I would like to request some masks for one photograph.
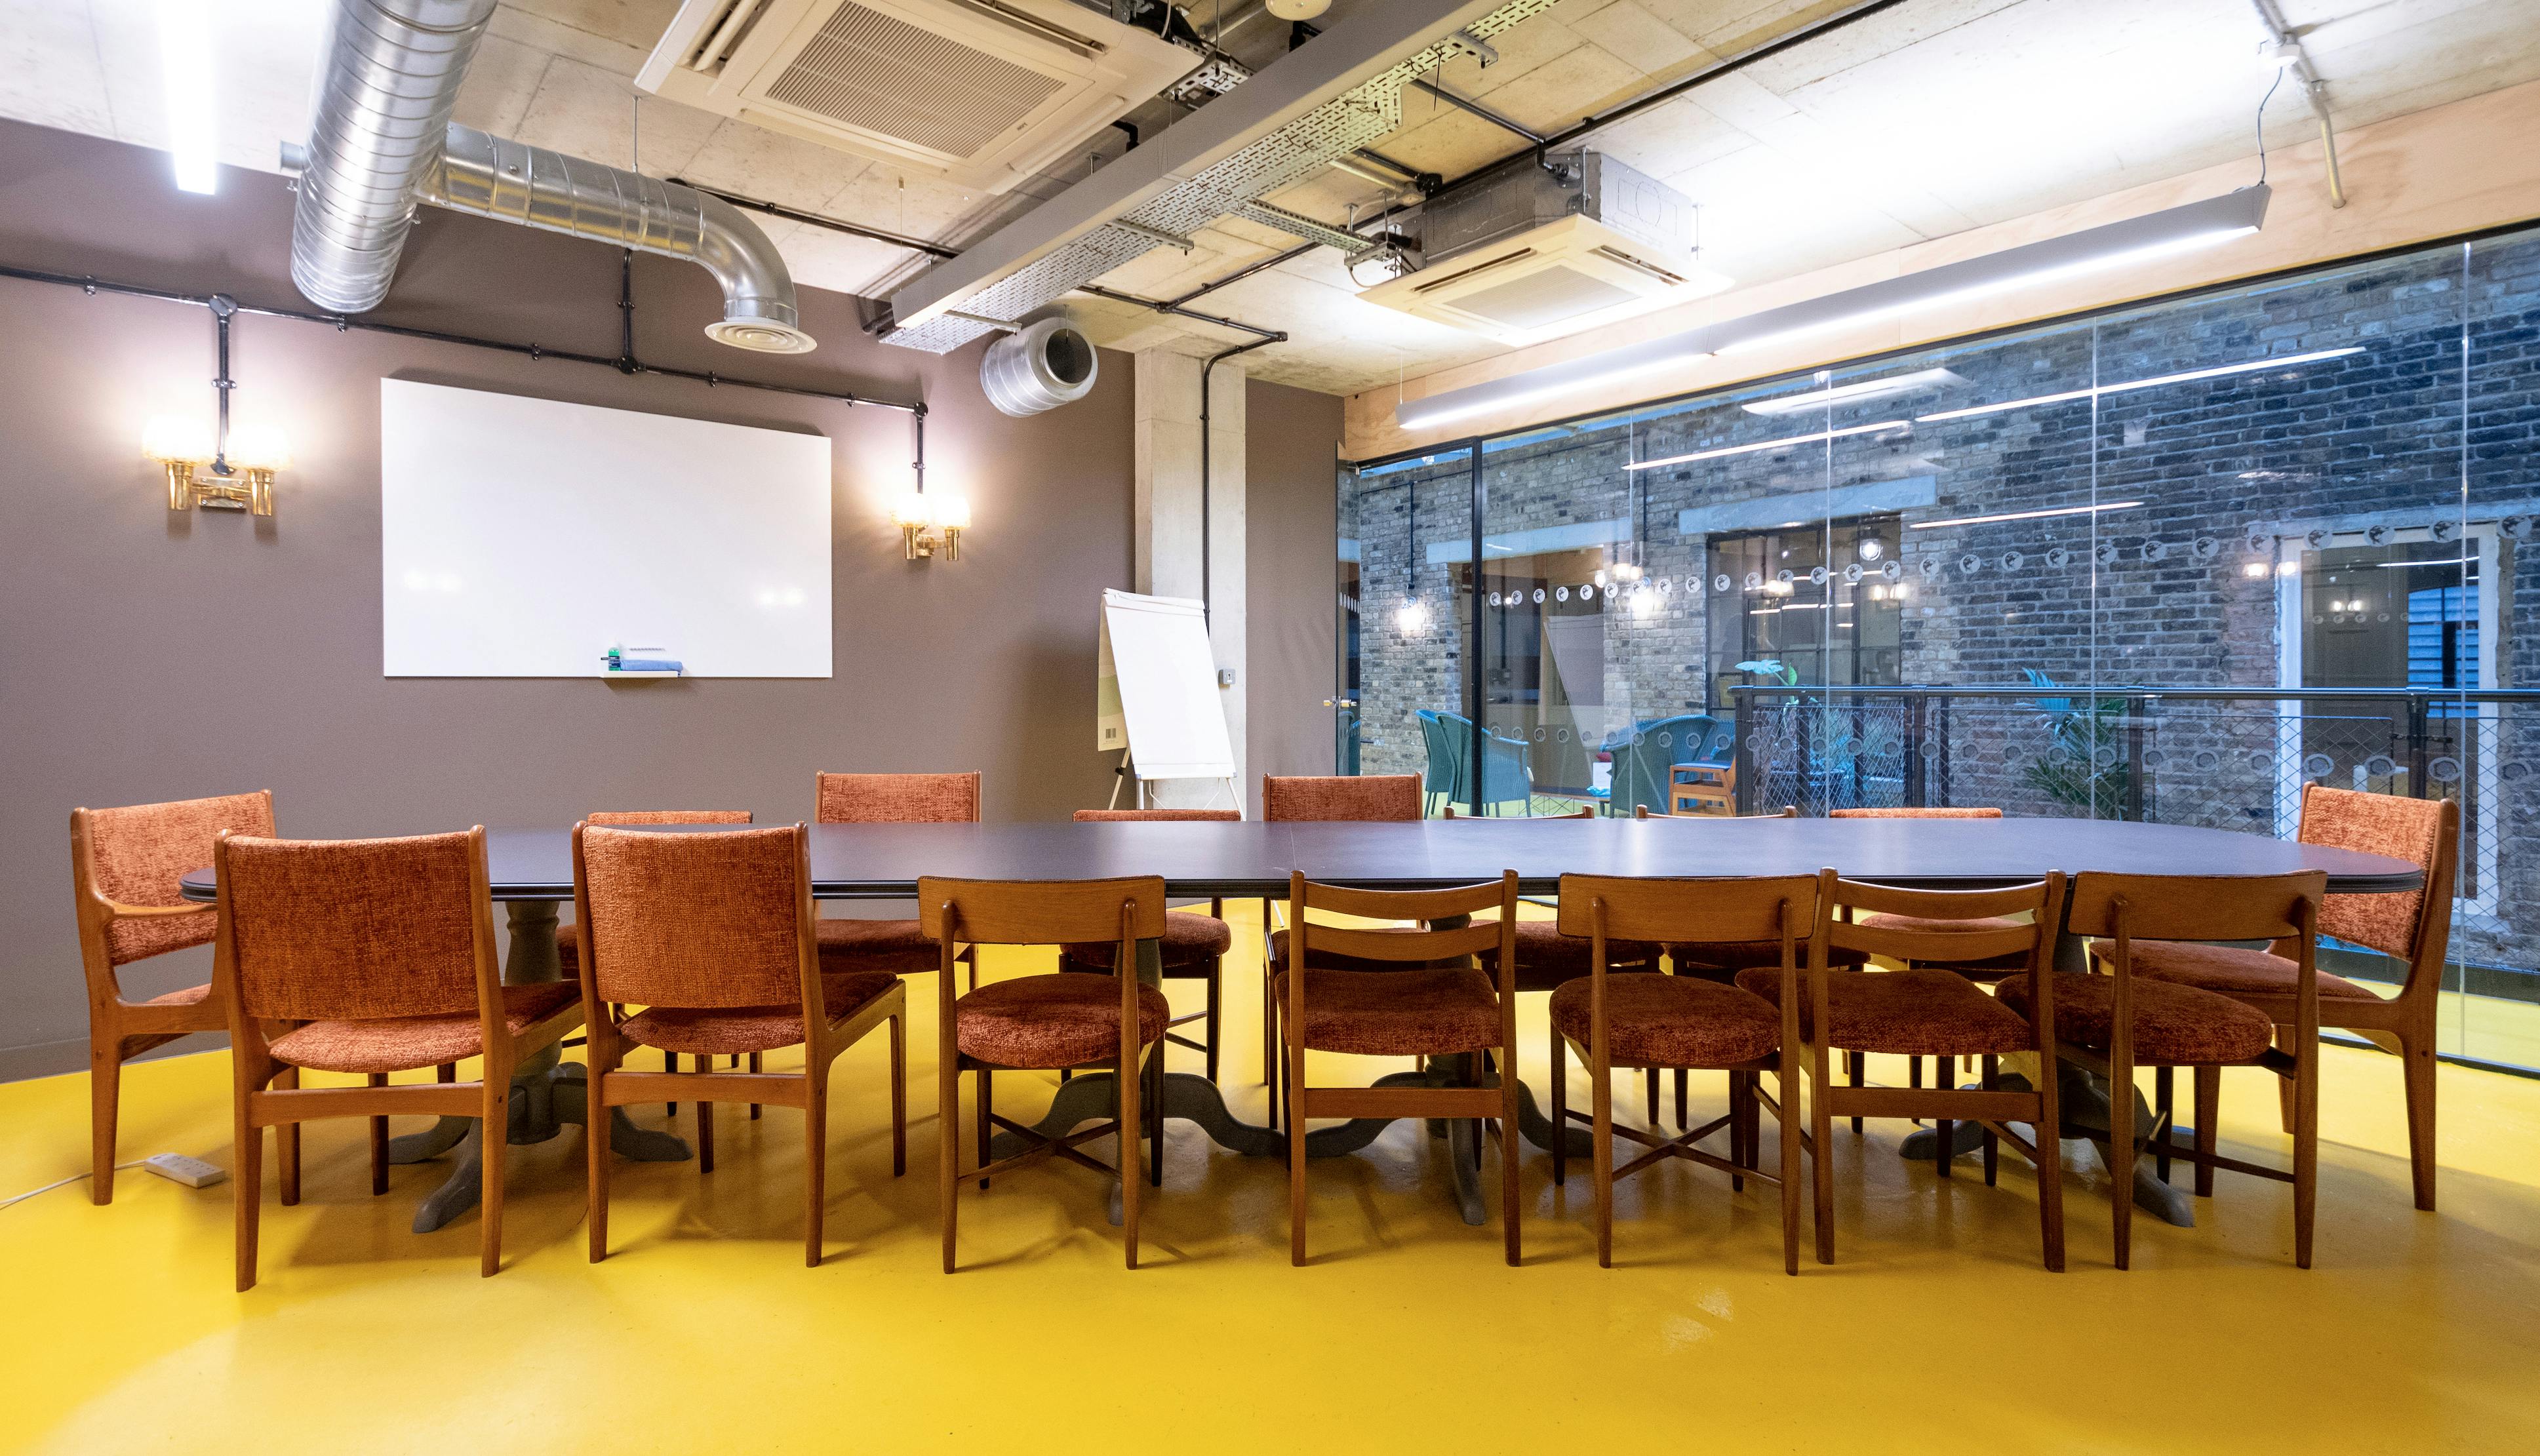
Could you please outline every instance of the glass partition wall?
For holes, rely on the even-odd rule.
[[[2009,813],[2189,823],[2292,837],[2307,783],[2458,800],[2464,822],[2445,1033],[2450,1054],[2540,1068],[2540,649],[2514,630],[2540,576],[2521,561],[2540,504],[2540,230],[2524,230],[1636,407],[1341,471],[1343,772],[1423,772],[1433,807],[1485,812],[1820,812],[1851,805],[1997,805]],[[2388,962],[2333,948],[2341,972],[2387,978]]]

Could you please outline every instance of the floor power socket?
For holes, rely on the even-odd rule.
[[[227,1170],[201,1159],[175,1153],[161,1153],[143,1160],[141,1166],[154,1173],[191,1188],[199,1189],[220,1183],[228,1177]]]

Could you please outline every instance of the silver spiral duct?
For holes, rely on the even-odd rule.
[[[981,364],[981,386],[989,401],[1004,414],[1020,417],[1039,413],[1082,398],[1093,388],[1098,370],[1097,352],[1084,334],[1062,317],[1047,318],[996,341],[984,353]]]
[[[306,157],[285,156],[285,165],[301,162],[293,231],[292,275],[301,293],[321,308],[361,313],[379,306],[389,288],[412,218],[417,186],[438,159],[461,81],[498,0],[338,0],[329,16]]]
[[[795,288],[781,256],[762,231],[728,204],[676,184],[487,135],[449,121],[458,91],[497,0],[335,0],[308,148],[285,148],[284,166],[301,173],[294,221],[293,277],[303,294],[325,309],[358,313],[376,307],[388,293],[417,201],[695,262],[713,274],[725,295],[725,317],[706,329],[719,343],[765,352],[801,353],[816,345],[798,325]]]
[[[799,328],[794,284],[772,242],[735,207],[688,187],[505,139],[452,123],[438,164],[422,178],[419,199],[440,207],[696,262],[713,274],[724,294],[725,317],[705,328],[710,337],[733,347],[772,353],[807,353],[816,342]]]

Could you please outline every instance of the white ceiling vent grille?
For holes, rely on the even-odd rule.
[[[1200,60],[1194,53],[1064,0],[686,0],[637,79],[641,87],[673,101],[891,163],[921,169],[993,193],[1010,189],[1185,73]]]

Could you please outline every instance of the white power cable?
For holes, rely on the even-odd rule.
[[[0,1200],[0,1210],[40,1195],[85,1180],[93,1175],[89,1172],[84,1171],[48,1184],[14,1195]],[[114,1168],[118,1171],[142,1166],[142,1160],[115,1163]]]

